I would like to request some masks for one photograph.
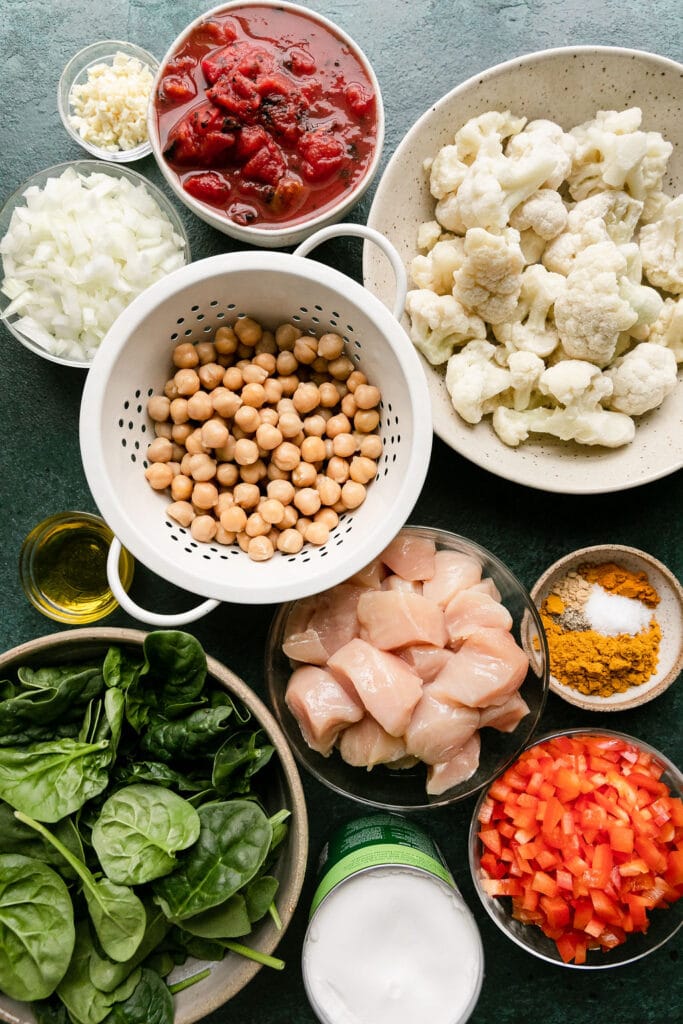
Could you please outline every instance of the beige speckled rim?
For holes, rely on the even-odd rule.
[[[560,682],[550,674],[550,690],[577,707],[590,711],[621,711],[641,706],[663,693],[677,678],[683,668],[683,588],[673,573],[660,561],[650,554],[632,547],[616,544],[605,544],[578,549],[564,556],[550,566],[535,583],[530,592],[532,599],[539,609],[556,582],[568,572],[582,564],[598,564],[610,561],[620,564],[630,571],[645,571],[661,599],[654,613],[662,629],[659,663],[656,671],[646,683],[610,697],[588,696]]]
[[[308,851],[308,822],[304,794],[297,767],[284,735],[275,719],[264,703],[238,676],[216,659],[207,656],[208,672],[233,696],[243,702],[264,729],[274,746],[282,768],[282,782],[286,803],[291,811],[289,840],[280,865],[280,887],[277,900],[283,927],[279,932],[270,918],[262,923],[250,938],[250,944],[265,954],[273,954],[291,920],[299,899],[304,880]],[[112,644],[140,647],[147,634],[143,631],[125,628],[88,627],[51,634],[28,641],[0,655],[0,679],[13,667],[29,661],[55,657],[56,662],[75,651],[80,658],[97,655]],[[259,971],[261,965],[229,952],[223,961],[205,964],[211,968],[211,974],[206,979],[175,995],[175,1024],[192,1024],[216,1009],[238,993]],[[35,1024],[35,1018],[28,1004],[11,1000],[0,992],[0,1020],[20,1024]],[[196,961],[192,967],[180,968],[178,977],[197,973]]]

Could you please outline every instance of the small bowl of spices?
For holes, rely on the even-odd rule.
[[[683,588],[670,570],[652,555],[628,546],[609,544],[579,549],[563,557],[547,569],[531,590],[531,596],[538,608],[547,638],[550,662],[550,689],[570,703],[590,711],[620,711],[641,705],[656,697],[674,682],[683,668]]]

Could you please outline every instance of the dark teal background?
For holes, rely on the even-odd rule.
[[[677,60],[683,59],[683,5],[675,0],[567,0],[566,4],[547,0],[421,0],[303,0],[303,4],[328,16],[354,36],[374,64],[383,91],[387,121],[384,164],[417,116],[462,80],[494,64],[526,52],[553,46],[594,43],[647,49]],[[529,588],[550,562],[577,547],[603,542],[624,543],[650,551],[681,577],[683,566],[683,473],[617,495],[565,497],[524,488],[489,475],[435,440],[428,480],[410,522],[453,530],[491,549]],[[85,155],[65,133],[56,110],[57,80],[66,61],[84,44],[113,37],[136,42],[160,57],[186,23],[212,5],[203,0],[0,0],[0,199],[8,195],[30,175],[46,167]],[[0,546],[0,645],[3,650],[61,627],[37,613],[24,598],[16,574],[21,539],[43,516],[70,508],[96,511],[82,472],[78,442],[78,415],[83,373],[51,364],[27,352],[0,326],[0,502],[3,530]],[[419,818],[438,842],[481,928],[486,958],[486,978],[472,1024],[594,1024],[665,1024],[681,1020],[681,934],[647,960],[609,972],[581,972],[548,966],[521,951],[500,934],[476,902],[467,867],[466,836],[474,800]],[[300,980],[299,958],[319,846],[335,824],[362,810],[305,777],[311,829],[311,860],[301,905],[278,951],[288,962],[284,975],[264,969],[238,997],[206,1019],[209,1024],[312,1024],[314,1020]],[[264,695],[261,663],[273,607],[223,606],[192,629],[207,649]],[[681,680],[659,698],[641,709],[603,717],[580,712],[551,694],[542,722],[543,729],[584,725],[613,727],[647,740],[681,764]],[[141,603],[169,612],[190,606],[193,599],[158,581],[138,564],[132,594]],[[240,247],[227,237],[210,229],[182,208],[195,259]],[[360,278],[360,243],[330,242],[317,256]],[[133,166],[161,186],[162,180],[151,157]],[[137,625],[120,611],[103,622],[107,625]],[[372,189],[350,219],[366,220]]]

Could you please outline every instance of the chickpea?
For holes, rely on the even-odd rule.
[[[300,382],[299,377],[295,374],[279,377],[279,382],[282,388],[283,395],[290,396],[294,394]]]
[[[339,395],[337,390],[333,383],[328,381],[320,384],[319,389],[319,401],[320,405],[326,408],[334,408],[339,402]]]
[[[379,423],[380,415],[377,409],[366,410],[360,409],[354,416],[354,427],[359,431],[363,433],[370,433],[377,429]]]
[[[283,351],[278,354],[276,361],[276,367],[278,374],[286,376],[294,373],[298,367],[298,362],[292,351]]]
[[[234,533],[244,532],[247,521],[247,514],[242,506],[233,505],[220,513],[220,525],[227,531]]]
[[[195,517],[195,513],[190,502],[183,500],[176,500],[166,508],[166,514],[184,527],[188,527]]]
[[[217,357],[216,362],[220,365],[225,369],[226,369],[234,365],[235,356],[231,354],[219,354]]]
[[[173,454],[173,444],[167,437],[157,437],[149,446],[147,450],[147,457],[151,463],[167,463],[171,461]]]
[[[235,541],[235,533],[227,531],[219,524],[216,531],[215,540],[217,543],[225,545],[232,545]]]
[[[305,516],[301,516],[297,521],[294,528],[303,536],[307,527],[312,522],[311,518]]]
[[[156,490],[164,490],[169,487],[173,479],[173,472],[167,463],[152,463],[145,471],[145,476],[152,488]]]
[[[218,492],[216,486],[209,482],[200,482],[195,484],[192,493],[192,504],[197,508],[208,510],[213,508],[216,504],[218,499]]]
[[[368,410],[375,408],[379,403],[381,396],[378,388],[368,384],[359,384],[354,391],[354,397],[359,409]]]
[[[171,433],[172,440],[177,444],[184,447],[187,437],[193,432],[194,428],[192,424],[188,422],[180,424],[174,424]]]
[[[311,369],[316,374],[323,375],[322,379],[324,380],[327,373],[328,360],[319,355],[318,355],[311,365]]]
[[[217,529],[218,524],[213,516],[206,514],[199,514],[191,521],[190,530],[193,539],[201,543],[207,543],[214,539]]]
[[[350,374],[346,380],[346,384],[350,393],[354,393],[357,387],[362,384],[367,384],[367,376],[361,371],[356,369]]]
[[[208,448],[216,449],[221,447],[226,444],[229,438],[229,430],[222,420],[218,418],[212,418],[205,422],[201,429],[201,436],[203,444]]]
[[[214,344],[208,341],[201,341],[196,344],[195,351],[201,364],[206,365],[215,362],[217,354],[217,350]]]
[[[169,414],[174,424],[178,425],[186,423],[190,417],[188,410],[188,399],[179,397],[172,400],[169,404]]]
[[[147,405],[147,412],[150,418],[155,421],[162,422],[168,419],[171,404],[168,396],[154,395],[149,398]]]
[[[321,522],[325,524],[330,532],[335,529],[339,522],[339,515],[330,507],[323,507],[314,515],[314,522],[316,523]]]
[[[260,458],[252,464],[240,467],[240,477],[245,483],[256,484],[266,477],[267,473],[267,468],[264,462]]]
[[[214,414],[214,410],[210,395],[204,391],[200,390],[190,396],[186,403],[186,410],[189,417],[194,420],[200,421],[206,421]]]
[[[256,484],[251,484],[242,482],[235,485],[233,495],[235,504],[243,508],[248,509],[255,508],[258,504],[261,496],[259,488]]]
[[[311,463],[301,462],[291,471],[291,480],[296,488],[310,488],[315,484],[317,473],[315,466]]]
[[[334,360],[331,360],[328,364],[328,370],[332,377],[338,380],[346,381],[354,369],[354,365],[349,357],[343,355]]]
[[[341,356],[344,350],[344,343],[343,339],[340,335],[333,333],[326,333],[319,338],[318,349],[319,353],[328,360],[333,360]]]
[[[356,456],[351,460],[349,472],[351,480],[365,485],[375,478],[377,470],[377,465],[374,460],[361,456]]]
[[[252,434],[256,432],[261,422],[259,412],[256,408],[248,405],[243,405],[234,413],[234,423],[246,434]]]
[[[241,370],[245,384],[257,384],[262,385],[269,377],[267,370],[253,362],[248,362]]]
[[[318,386],[311,382],[299,384],[293,395],[294,405],[298,413],[307,413],[313,411],[320,403],[320,396]]]
[[[278,538],[277,545],[279,551],[286,554],[295,554],[299,552],[303,546],[304,542],[304,538],[301,533],[295,529],[287,528],[280,533]]]
[[[269,378],[263,382],[263,386],[265,401],[275,406],[281,398],[283,393],[283,390],[280,381],[273,378]]]
[[[172,446],[172,455],[171,464],[175,467],[174,472],[180,472],[180,462],[186,453],[186,450],[184,446],[174,442]]]
[[[185,444],[187,452],[194,454],[202,453],[206,454],[206,450],[201,439],[201,428],[196,428],[187,438]]]
[[[303,430],[306,435],[312,437],[321,437],[324,435],[326,426],[326,420],[321,414],[316,414],[311,416],[306,417],[303,422]]]
[[[333,437],[333,451],[335,455],[344,458],[348,458],[355,453],[357,446],[356,441],[351,433],[347,432],[342,432]]]
[[[224,387],[217,387],[211,394],[211,399],[213,407],[216,413],[228,419],[233,417],[242,404],[241,396],[234,392]]]
[[[330,530],[324,522],[314,521],[306,529],[304,533],[304,539],[308,542],[316,546],[322,546],[329,540]]]
[[[294,495],[294,504],[304,516],[309,517],[313,516],[319,509],[321,505],[320,495],[313,487],[303,487]]]
[[[364,457],[376,460],[381,456],[383,447],[381,438],[376,434],[368,434],[360,436],[359,445],[359,452]]]
[[[168,439],[172,438],[172,424],[166,421],[167,422],[154,422],[154,430],[155,436]]]
[[[317,357],[317,339],[309,335],[303,335],[294,342],[293,354],[300,364],[307,365],[312,364]]]
[[[291,351],[297,339],[302,336],[302,331],[296,328],[293,324],[285,323],[278,326],[275,332],[275,338],[277,346],[280,350],[284,350]]]
[[[164,391],[164,396],[169,398],[171,400],[177,397],[179,393],[177,384],[174,378],[172,378],[165,383],[163,391]]]
[[[313,436],[305,438],[301,446],[301,456],[304,461],[308,463],[322,462],[325,457],[325,444],[321,437]]]
[[[236,350],[238,346],[238,339],[231,327],[220,327],[217,331],[214,337],[214,345],[217,352],[223,355],[232,355]]]
[[[278,427],[284,438],[291,438],[297,436],[302,429],[303,425],[302,421],[296,412],[285,412],[280,414],[278,422]]]
[[[247,553],[252,560],[257,561],[266,561],[273,557],[274,553],[274,547],[270,538],[266,536],[258,536],[251,539],[248,545]]]
[[[173,378],[177,389],[177,394],[181,396],[190,396],[196,393],[200,387],[200,379],[197,373],[194,369],[187,368],[178,370]]]
[[[223,385],[230,391],[240,391],[244,383],[242,372],[237,366],[233,366],[226,369],[223,378]]]
[[[261,338],[255,347],[255,351],[259,355],[263,354],[276,355],[277,351],[277,347],[274,334],[270,331],[264,330]]]
[[[252,358],[252,364],[264,370],[268,376],[269,376],[275,373],[276,365],[276,358],[274,354],[266,352],[259,352]]]
[[[300,450],[292,443],[285,441],[273,450],[271,458],[277,467],[282,470],[291,471],[300,463]]]
[[[284,512],[284,505],[276,499],[268,498],[261,502],[258,511],[265,521],[271,525],[278,525],[282,519]]]
[[[328,462],[326,470],[326,475],[341,485],[347,481],[349,476],[349,465],[346,460],[334,455]]]
[[[253,537],[265,535],[270,531],[271,524],[264,519],[260,512],[254,511],[247,519],[245,530],[248,536]]]
[[[360,506],[366,498],[366,488],[360,483],[352,480],[348,480],[342,487],[341,494],[341,501],[347,509],[354,509]]]
[[[277,426],[279,419],[279,415],[274,407],[265,406],[259,411],[260,419],[262,424],[268,424],[273,426]]]
[[[234,458],[238,465],[243,466],[249,465],[257,461],[259,457],[258,447],[254,441],[247,438],[240,438],[235,445],[235,449]]]
[[[191,496],[194,484],[191,478],[180,472],[173,479],[171,483],[171,495],[175,502],[187,502]]]
[[[351,424],[348,418],[342,412],[330,418],[327,422],[326,431],[327,436],[333,439],[339,434],[345,433],[350,434],[351,428]]]
[[[174,349],[172,355],[173,364],[178,368],[192,368],[198,365],[199,361],[199,356],[194,345],[190,342],[185,342],[177,345]]]
[[[341,486],[337,481],[328,476],[323,475],[319,475],[316,480],[316,488],[320,497],[322,506],[333,506],[340,500],[341,494]]]
[[[267,477],[269,481],[280,480],[288,481],[290,477],[289,472],[281,469],[271,460],[267,466]]]
[[[240,343],[252,349],[261,339],[263,334],[262,326],[250,317],[238,318],[233,326],[233,330],[239,339]]]
[[[266,398],[265,389],[261,383],[254,382],[245,384],[241,394],[243,404],[258,410],[265,402]]]
[[[230,508],[234,507],[234,501],[232,491],[223,490],[218,493],[218,499],[215,507],[214,508],[214,515],[219,519],[224,511]]]
[[[267,452],[271,451],[280,445],[283,439],[283,436],[279,428],[268,423],[260,423],[256,431],[256,441],[260,449]]]
[[[181,461],[180,472],[185,475],[189,477],[191,476],[191,467],[192,465],[191,460],[192,456],[190,453],[186,452]]]
[[[198,373],[199,378],[203,387],[210,391],[222,384],[225,372],[224,367],[214,361],[200,366]]]
[[[211,459],[207,453],[198,453],[192,454],[190,460],[190,475],[195,482],[204,482],[213,479],[216,473],[216,464],[215,460]]]
[[[226,462],[218,465],[216,472],[216,478],[218,483],[222,486],[233,487],[240,479],[238,467],[231,462]]]
[[[285,505],[282,519],[278,525],[279,530],[283,531],[284,530],[293,528],[297,522],[299,517],[298,511],[294,505]]]
[[[286,413],[296,413],[296,409],[292,400],[291,397],[284,397],[279,400],[276,408],[278,413],[280,416]]]
[[[216,459],[222,462],[232,462],[234,458],[234,450],[236,442],[236,438],[230,434],[225,444],[215,449],[213,454]]]
[[[341,399],[341,411],[350,419],[352,419],[356,412],[358,407],[353,393],[348,393]]]
[[[334,457],[334,443],[332,439],[328,438],[324,438],[325,448],[325,459],[329,460]]]
[[[238,544],[242,551],[246,552],[247,554],[249,545],[251,539],[245,532],[241,532],[236,535],[236,539]]]

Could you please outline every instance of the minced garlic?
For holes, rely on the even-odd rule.
[[[148,101],[153,82],[153,75],[148,67],[136,59],[117,51],[111,63],[99,63],[89,68],[87,81],[79,85],[74,84],[70,92],[69,101],[72,112],[69,117],[70,124],[79,134],[84,141],[110,152],[131,150],[147,140],[147,125],[146,120]]]

